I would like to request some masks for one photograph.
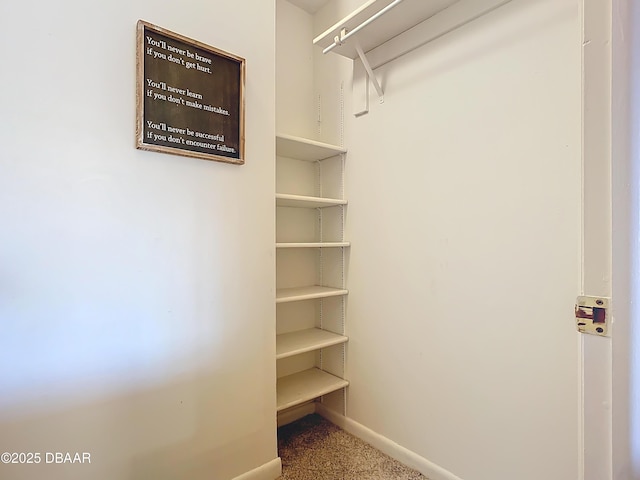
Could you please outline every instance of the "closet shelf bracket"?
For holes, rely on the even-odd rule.
[[[362,62],[366,72],[368,80],[370,79],[379,97],[380,103],[384,103],[384,92],[360,44],[357,38],[353,38],[353,44],[358,56]],[[337,46],[341,46],[350,36],[354,34],[356,30],[349,32],[346,28],[342,28],[339,33],[334,38],[333,44],[323,50],[324,55]],[[367,25],[371,20],[370,18],[369,22],[365,22]]]
[[[355,40],[355,47],[357,51],[359,57],[366,71],[368,77],[371,81],[378,95],[380,103],[384,103],[384,93],[380,84],[369,62],[358,41],[359,40]]]

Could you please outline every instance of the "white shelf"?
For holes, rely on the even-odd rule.
[[[281,303],[298,301],[336,296],[347,295],[349,290],[336,288],[320,286],[306,286],[304,287],[300,287],[277,289],[276,294],[276,303]]]
[[[345,380],[315,368],[280,378],[277,382],[277,412],[288,408],[293,407],[348,386],[348,381]]]
[[[276,243],[276,248],[327,248],[346,247],[350,247],[350,242],[298,242],[296,243]]]
[[[370,23],[362,28],[350,38],[346,39],[342,44],[335,47],[330,51],[352,59],[357,58],[356,42],[359,42],[363,51],[367,52],[443,11],[460,0],[404,0]],[[314,44],[324,49],[334,43],[334,38],[340,35],[342,29],[346,28],[348,32],[355,29],[393,3],[395,0],[369,0],[360,7],[329,28],[313,40]]]
[[[348,204],[346,200],[327,198],[278,193],[276,196],[276,206],[285,207],[308,208],[324,208]]]
[[[307,161],[318,161],[337,156],[341,154],[346,153],[346,149],[342,147],[325,143],[284,134],[278,134],[276,137],[276,153],[280,156]]]
[[[348,337],[317,328],[313,328],[279,335],[276,338],[276,359],[284,358],[344,343],[348,341]]]

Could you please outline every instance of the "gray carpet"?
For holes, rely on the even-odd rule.
[[[423,475],[401,464],[316,414],[313,414],[278,429],[278,447],[283,467],[282,480],[428,480]]]

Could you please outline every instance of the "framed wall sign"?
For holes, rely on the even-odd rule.
[[[136,148],[237,164],[244,164],[244,105],[245,59],[140,20],[137,25],[137,102]]]

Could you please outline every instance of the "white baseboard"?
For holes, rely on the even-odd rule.
[[[415,453],[401,446],[389,439],[375,432],[361,424],[334,411],[327,408],[318,402],[316,405],[316,412],[341,428],[368,443],[374,447],[405,465],[418,471],[432,480],[463,480],[450,472]]]
[[[234,478],[233,480],[274,480],[281,476],[282,472],[282,466],[280,457],[278,457],[254,469]]]

